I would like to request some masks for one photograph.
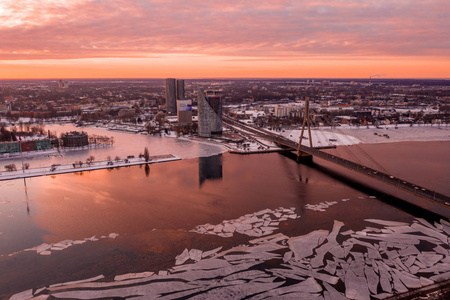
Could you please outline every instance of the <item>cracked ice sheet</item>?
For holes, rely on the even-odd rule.
[[[444,256],[440,254],[438,254],[427,252],[422,252],[422,253],[417,255],[417,259],[423,264],[427,267],[431,267],[437,263],[444,258]]]
[[[312,277],[314,278],[334,285],[338,282],[339,278],[335,276],[333,276],[323,273],[316,272],[315,270],[310,270],[304,269],[305,266],[301,264],[294,262],[290,261],[289,264],[290,265],[282,264],[282,266],[290,268],[295,271],[296,271],[298,275],[303,276]]]
[[[345,224],[339,221],[334,221],[334,223],[332,231],[327,237],[327,243],[323,245],[316,249],[315,248],[316,255],[311,261],[310,263],[313,268],[317,268],[323,266],[324,262],[323,262],[325,254],[329,252],[330,250],[338,245],[336,238],[340,230],[344,225]]]
[[[176,261],[175,265],[180,265],[187,261],[189,258],[189,251],[188,249],[184,249],[184,251],[179,255],[175,257]]]
[[[202,295],[203,294],[198,294],[201,293],[207,291],[211,289],[217,289],[230,287],[234,285],[244,284],[240,281],[230,282],[232,281],[225,283],[215,282],[206,284],[206,283],[199,287],[193,289],[182,291],[178,291],[173,293],[167,294],[166,292],[165,294],[157,298],[167,300],[172,299],[180,299],[194,295],[191,299],[196,299]],[[133,298],[134,299],[143,300],[147,300],[148,298],[146,295],[145,297]]]
[[[237,299],[242,299],[255,294],[272,290],[285,283],[284,282],[262,283],[254,282],[252,283],[246,283],[244,286],[238,285],[227,287],[220,288],[211,290],[205,293],[195,296],[195,299],[204,299],[206,300],[215,298],[218,299],[230,299],[228,298]]]
[[[364,277],[360,277],[356,276],[354,272],[352,270],[348,270],[345,276],[345,289],[346,287],[345,293],[346,297],[350,299],[366,300],[370,300],[370,293],[368,288],[367,283]]]
[[[204,259],[192,264],[189,264],[172,268],[177,272],[191,270],[206,270],[217,269],[232,266],[227,261],[222,259],[208,258],[209,259]]]
[[[443,243],[448,245],[448,236],[445,235],[439,232],[435,229],[431,229],[423,225],[415,223],[414,223],[410,226],[413,228],[421,232],[426,235],[434,237],[442,241]]]
[[[295,208],[288,209],[280,207],[274,210],[269,209],[265,209],[255,213],[245,215],[233,220],[226,220],[217,225],[206,224],[195,226],[197,227],[189,232],[195,232],[201,234],[211,234],[220,236],[226,238],[232,237],[235,232],[246,235],[257,237],[272,234],[272,232],[279,229],[278,226],[280,221],[285,221],[289,219],[295,219],[299,217],[294,212]]]
[[[317,282],[314,278],[309,277],[309,278],[299,283],[278,288],[269,290],[268,292],[261,294],[249,299],[263,299],[268,297],[271,298],[275,298],[280,299],[282,295],[289,295],[294,296],[293,292],[297,294],[297,299],[309,299],[313,297],[318,296],[316,293],[321,292],[322,288]],[[296,293],[300,293],[305,297],[298,298],[300,295]]]
[[[89,299],[98,298],[126,297],[139,296],[145,296],[155,298],[163,293],[166,293],[197,288],[198,286],[189,283],[185,283],[176,281],[170,282],[156,282],[151,284],[135,286],[130,286],[105,290],[106,289],[98,290],[77,290],[69,291],[65,290],[56,293],[52,293],[53,296],[57,298]]]
[[[380,272],[381,286],[388,293],[392,292],[390,280],[394,280],[394,286],[396,290],[403,290],[407,288],[403,285],[426,285],[432,283],[432,281],[423,277],[415,277],[403,271],[401,265],[403,265],[399,258],[403,256],[401,252],[393,251],[392,248],[386,249],[386,245],[391,248],[388,243],[378,241],[372,246],[366,242],[359,242],[361,246],[374,250],[377,249],[384,254],[387,250],[395,261],[384,259],[377,264],[376,259],[367,259],[367,257],[363,257],[361,253],[350,252],[351,255],[346,262],[340,259],[337,268],[336,273],[339,277],[343,269],[341,263],[344,262],[348,265],[344,269],[349,272],[356,272],[355,277],[369,277],[374,274],[368,275],[363,268],[363,263],[365,258],[365,264],[372,265],[376,272]],[[197,283],[218,280],[223,276],[223,269],[230,274],[234,274],[241,272],[234,269],[240,267],[242,263],[247,263],[251,266],[263,263],[267,258],[263,258],[262,261],[254,261],[244,254],[241,260],[235,261],[228,267],[214,269],[210,272],[204,270],[188,271],[185,267],[190,265],[178,266],[183,268],[174,267],[177,273],[168,275],[163,277],[156,275],[151,277],[156,279],[134,280],[127,280],[127,287],[135,283],[151,286],[155,280],[188,280],[192,287],[192,291],[197,290],[207,291],[207,289],[200,288]],[[290,268],[289,271],[282,269],[273,269],[273,274],[279,278],[289,277],[295,274],[301,275],[294,279],[300,281],[305,281],[300,276],[312,277],[323,282],[337,283],[338,277],[330,276],[326,274],[322,273],[322,269],[308,270],[311,266],[310,259],[302,259],[302,264],[294,261],[289,261],[290,265],[281,265]],[[286,248],[286,246],[282,246],[273,241],[284,242],[286,236],[279,235],[264,239],[257,239],[256,246],[242,246],[233,248],[225,251],[221,254],[217,254],[215,260],[225,262],[225,259],[218,259],[227,253],[240,252],[248,253],[252,255],[263,253],[263,255],[272,254],[266,252]],[[109,287],[120,288],[125,287],[119,283],[110,284],[106,282],[88,285],[100,289]],[[449,268],[444,269],[438,264],[439,268],[436,267],[436,271],[444,273],[436,275],[436,278],[441,280],[450,274],[444,272]],[[346,241],[353,240],[349,245],[350,246],[357,243],[358,239],[363,239],[368,236],[362,236],[354,235],[354,238],[345,237]],[[274,276],[272,280],[266,272],[266,277],[261,277],[261,283],[268,282],[273,282]],[[414,253],[417,248],[411,246],[404,249],[406,253],[410,251]],[[174,292],[179,295],[184,294],[189,295],[193,293],[181,290]],[[421,268],[426,268],[425,264],[418,262],[418,266],[416,272]],[[245,285],[241,285],[243,282],[236,281],[235,283],[245,290]],[[422,252],[421,254],[441,255],[434,252]],[[324,293],[325,298],[331,294],[328,288]],[[327,237],[332,236],[327,234],[320,242],[318,246],[325,241]],[[395,233],[386,231],[386,236],[395,235]],[[204,262],[205,266],[210,267],[215,264]],[[289,296],[300,295],[299,294],[285,294],[287,298]],[[86,288],[85,285],[78,285],[77,288]],[[363,230],[364,233],[371,230],[367,228]],[[279,258],[280,260],[284,252],[280,252]],[[311,298],[317,296],[310,293]],[[271,268],[265,271],[271,273]],[[216,253],[221,250],[216,248]],[[401,278],[406,275],[409,278]],[[431,239],[435,241],[439,241],[434,238]],[[328,260],[325,266],[328,267]],[[340,237],[344,237],[341,232]],[[355,256],[355,261],[351,258]],[[388,273],[393,273],[393,277]],[[306,298],[305,293],[301,292]],[[234,263],[240,263],[235,266]],[[200,264],[204,260],[200,260]],[[346,278],[342,277],[343,281]],[[394,253],[395,257],[391,255]],[[56,292],[58,290],[52,289]],[[408,270],[405,266],[404,269]]]
[[[364,219],[365,221],[381,225],[388,226],[409,226],[410,224],[402,222],[392,221],[385,220],[371,219]]]
[[[289,248],[293,251],[295,259],[299,260],[306,257],[313,255],[313,249],[320,245],[325,239],[330,232],[326,230],[317,230],[305,235],[292,238],[288,240]]]
[[[74,281],[62,283],[55,284],[48,286],[51,287],[56,287],[60,286],[73,285],[83,283],[85,283],[97,281],[101,279],[106,278],[102,275],[100,275],[98,276],[86,279]]]
[[[215,270],[210,270],[206,271],[200,270],[189,271],[165,276],[154,275],[148,278],[142,279],[130,280],[118,282],[112,282],[89,283],[73,285],[67,285],[63,287],[48,288],[55,297],[82,299],[99,298],[116,297],[147,296],[153,299],[160,294],[180,291],[198,288],[197,280],[202,279],[210,280],[218,277],[222,277],[234,273],[246,270],[262,262],[256,262],[254,263],[244,264],[227,267]],[[76,291],[66,292],[69,288],[76,288]],[[178,280],[189,281],[186,283],[182,283]],[[160,283],[161,279],[167,280]]]
[[[114,279],[115,281],[119,281],[133,279],[149,277],[153,275],[155,273],[153,272],[142,272],[140,273],[129,273],[115,276]]]

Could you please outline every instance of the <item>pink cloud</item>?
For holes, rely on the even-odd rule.
[[[143,57],[162,54],[195,54],[229,56],[267,57],[356,56],[450,56],[450,22],[447,16],[450,11],[450,3],[444,0],[419,1],[413,0],[375,0],[369,1],[347,0],[296,1],[292,0],[272,1],[228,1],[136,0],[83,0],[79,1],[59,0],[16,0],[0,2],[0,59],[6,60],[25,59],[58,59],[116,57]]]

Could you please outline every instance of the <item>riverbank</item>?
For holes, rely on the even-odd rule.
[[[376,127],[374,126],[367,127],[363,126],[350,126],[346,125],[332,128],[328,127],[316,128],[311,129],[313,147],[334,146],[341,146],[359,144],[373,144],[418,141],[450,141],[450,127],[442,125],[419,125],[402,124],[398,125],[385,125]],[[274,132],[298,143],[301,130],[296,129],[294,130],[287,130],[280,132]],[[305,129],[303,136],[307,137],[302,140],[302,145],[309,146],[309,138],[308,133]]]
[[[180,160],[182,159],[172,154],[167,155],[163,155],[151,156],[147,162],[143,157],[123,159],[119,160],[109,161],[108,160],[89,163],[84,163],[85,166],[79,166],[75,164],[67,165],[54,165],[47,167],[36,168],[24,170],[20,170],[0,173],[0,181],[24,178],[71,173],[104,169],[108,169],[112,168],[146,164],[152,164]]]

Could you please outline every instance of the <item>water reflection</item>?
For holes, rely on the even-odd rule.
[[[203,183],[207,180],[222,179],[223,175],[222,174],[222,154],[218,154],[220,155],[216,155],[208,157],[200,157],[199,160],[199,186],[201,187]]]
[[[26,178],[23,179],[24,181],[25,196],[26,200],[27,214],[29,217],[30,215],[29,201],[28,194],[26,180]]]
[[[150,169],[149,164],[146,164],[144,169],[145,171],[146,178],[147,177],[149,177],[150,173]]]

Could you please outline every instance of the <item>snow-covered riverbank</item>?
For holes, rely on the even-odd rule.
[[[338,146],[345,145],[350,145],[362,143],[365,144],[384,143],[414,141],[450,141],[450,127],[446,126],[428,125],[416,125],[402,124],[397,126],[393,125],[381,126],[377,128],[373,126],[368,127],[362,126],[358,127],[354,126],[342,126],[334,128],[317,128],[311,130],[313,147],[329,146],[334,145]],[[275,132],[298,143],[301,130],[286,130],[283,132]],[[302,144],[309,147],[309,138],[307,130],[303,134],[304,138]]]
[[[31,169],[6,172],[0,172],[0,181],[5,180],[34,177],[78,172],[112,168],[146,164],[158,163],[178,160],[182,159],[174,155],[171,154],[167,155],[163,155],[151,156],[148,162],[143,158],[131,158],[114,161],[103,161],[93,162],[89,164],[85,162],[84,166],[79,167],[74,164],[70,165],[56,165],[45,167]]]

